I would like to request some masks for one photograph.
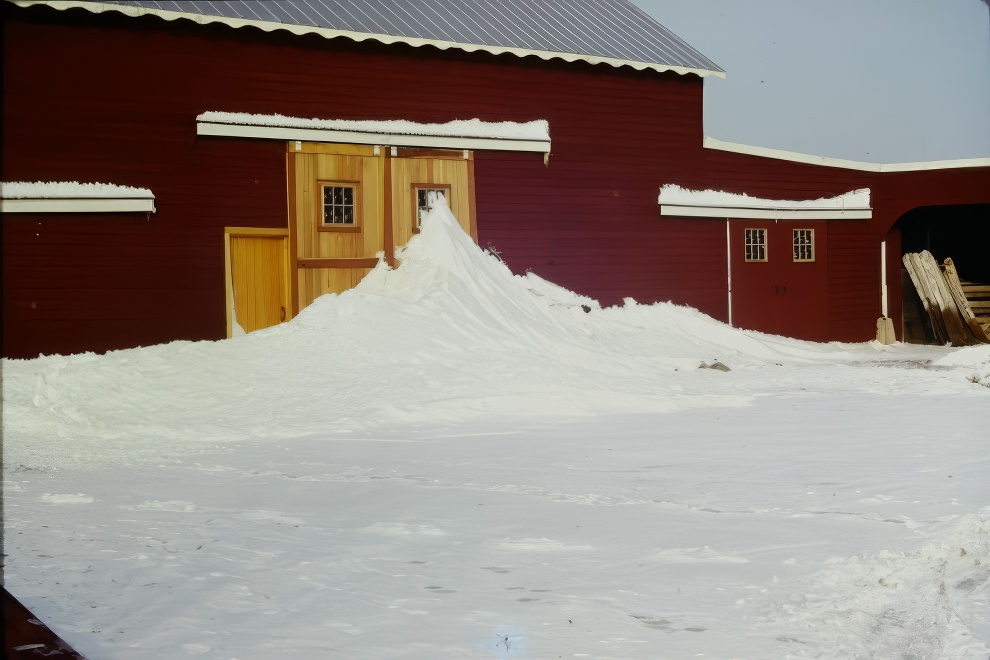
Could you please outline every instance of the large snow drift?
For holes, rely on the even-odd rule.
[[[398,269],[379,266],[354,290],[320,298],[290,323],[221,342],[185,342],[98,355],[50,356],[3,364],[7,579],[9,587],[83,654],[102,658],[443,657],[850,657],[985,658],[990,650],[990,495],[986,431],[990,423],[990,349],[818,344],[735,330],[688,308],[661,304],[607,308],[531,275],[518,276],[472,242],[440,203],[401,255]]]

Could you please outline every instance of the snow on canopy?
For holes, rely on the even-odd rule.
[[[0,183],[0,198],[7,199],[60,199],[69,198],[73,199],[86,198],[102,199],[115,198],[153,198],[154,196],[150,189],[125,186],[108,183],[82,183],[75,181],[41,181],[31,182],[5,181]]]
[[[765,209],[812,209],[821,210],[844,209],[869,209],[871,190],[867,188],[854,190],[837,196],[812,200],[786,200],[752,197],[746,194],[731,193],[707,189],[702,191],[686,189],[674,184],[667,184],[661,187],[658,202],[665,205]]]
[[[387,135],[393,134],[444,137],[483,138],[511,140],[549,141],[549,123],[545,120],[535,120],[523,123],[506,121],[502,122],[487,122],[479,119],[455,120],[444,123],[420,123],[407,120],[345,120],[290,117],[279,114],[257,114],[208,111],[197,116],[197,121],[225,124],[365,132]]]

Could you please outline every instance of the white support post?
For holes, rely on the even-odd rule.
[[[887,274],[886,241],[881,241],[881,257],[880,261],[881,265],[881,308],[883,317],[888,317],[888,295]]]
[[[727,279],[728,301],[728,324],[733,328],[732,311],[732,286],[731,263],[731,251],[730,228],[730,220],[726,217],[726,235],[727,257]]]

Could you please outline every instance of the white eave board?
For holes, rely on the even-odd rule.
[[[102,183],[82,183],[73,182],[0,182],[0,213],[107,213],[128,212],[155,213],[155,197],[149,189]]]
[[[884,173],[990,167],[990,158],[982,158],[885,164],[872,163],[826,157],[722,141],[709,137],[704,137],[703,147],[716,150],[821,166],[869,172]]]
[[[662,186],[658,200],[662,216],[712,218],[762,219],[775,220],[798,219],[803,220],[855,220],[872,218],[869,189],[861,189],[833,197],[810,200],[785,200],[751,197],[747,195],[709,190],[699,191],[686,189],[670,184]]]
[[[273,115],[238,113],[206,112],[197,117],[197,135],[315,142],[477,150],[519,151],[549,154],[551,146],[548,123],[542,120],[524,123],[505,122],[495,123],[476,120],[456,121],[445,124],[421,124],[402,120],[388,121],[360,121],[311,119]]]

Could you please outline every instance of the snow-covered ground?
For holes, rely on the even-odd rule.
[[[77,650],[90,658],[691,658],[988,658],[990,643],[990,349],[809,343],[735,330],[691,309],[665,304],[605,308],[532,276],[520,277],[469,241],[443,206],[433,211],[395,270],[376,269],[353,291],[320,299],[289,324],[220,342],[183,342],[101,355],[53,356],[3,363],[6,586]]]

